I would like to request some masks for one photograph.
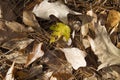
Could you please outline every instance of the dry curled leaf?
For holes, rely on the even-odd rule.
[[[86,66],[85,55],[86,57],[86,52],[83,51],[77,48],[61,48],[61,49],[64,53],[67,60],[72,66],[76,71],[79,67],[85,67]]]
[[[42,44],[44,43],[37,43],[39,44],[34,44],[32,52],[31,51],[27,58],[27,61],[25,65],[27,67],[28,66],[37,59],[43,56],[44,55],[44,51],[41,50]]]
[[[1,42],[5,42],[10,40],[14,38],[14,39],[17,38],[22,38],[26,36],[27,34],[23,31],[27,31],[26,30],[23,25],[22,25],[18,23],[13,21],[14,22],[11,22],[0,20],[0,45],[1,43],[4,44]]]
[[[105,23],[107,23],[108,33],[109,31],[111,35],[114,31],[116,31],[117,26],[118,27],[120,20],[120,12],[119,12],[115,10],[110,10],[107,18],[107,22]]]
[[[14,72],[13,74],[14,70],[14,68],[15,60],[12,65],[9,69],[5,77],[5,80],[15,80],[14,77]]]
[[[42,1],[38,6],[38,4],[34,7],[33,12],[36,16],[44,19],[48,19],[46,20],[50,19],[49,16],[52,15],[53,15],[60,19],[62,22],[67,23],[67,14],[69,13],[76,14],[80,14],[82,13],[78,13],[69,9],[65,4],[59,1],[57,1],[53,3],[48,2],[48,0],[46,0]]]
[[[22,77],[23,76],[19,75],[21,78],[23,80],[23,79],[26,80],[30,79],[42,73],[43,69],[42,71],[43,67],[42,65],[36,65],[38,66],[34,66],[28,71],[27,75],[26,75]],[[28,73],[29,73],[29,74],[28,75]]]
[[[88,37],[89,42],[90,42],[91,47],[94,52],[98,57],[99,61],[102,63],[98,68],[98,70],[103,68],[109,66],[117,64],[120,64],[119,59],[120,61],[120,49],[119,49],[115,46],[114,45],[111,41],[111,40],[108,34],[107,33],[105,26],[102,26],[100,22],[97,24],[96,25],[95,32],[96,36],[94,40],[92,38]]]
[[[14,61],[15,59],[16,63],[21,64],[25,64],[27,58],[28,57],[19,51],[15,51],[15,52],[10,53],[12,54],[5,55],[5,56],[8,60],[13,61]]]
[[[91,17],[86,17],[85,19],[85,16],[82,20],[81,33],[83,36],[84,37],[88,35],[89,31],[89,29],[93,31],[94,31],[94,22],[97,22],[97,15],[92,11],[94,10],[91,10],[87,11],[86,15]],[[90,18],[92,19],[89,19]]]
[[[17,32],[25,32],[26,30],[25,26],[24,26],[17,22],[13,21],[12,22],[6,21],[5,23],[9,29],[10,28],[12,31]]]
[[[2,18],[2,14],[1,5],[0,8],[0,18]]]
[[[17,49],[21,50],[26,48],[30,43],[34,41],[34,39],[24,38],[18,39],[20,38],[16,39],[12,39],[8,41],[1,45],[1,47],[9,50],[13,49]]]
[[[24,24],[32,27],[39,27],[40,26],[34,15],[31,11],[24,10],[23,13],[23,20]]]

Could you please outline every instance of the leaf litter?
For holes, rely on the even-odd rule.
[[[24,0],[17,0],[19,1],[14,0],[8,1],[10,0],[0,1],[0,79],[11,80],[110,80],[108,79],[116,80],[120,80],[120,64],[119,60],[120,56],[120,27],[120,9],[119,11],[120,5],[120,0],[104,0],[106,1],[100,0],[28,0],[30,1]]]

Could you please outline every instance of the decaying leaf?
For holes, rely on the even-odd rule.
[[[39,25],[37,20],[36,19],[34,15],[31,11],[28,11],[24,10],[23,13],[23,20],[24,24],[25,24],[32,27],[39,27],[41,25]]]
[[[57,78],[52,76],[50,79],[51,80],[57,80]]]
[[[14,61],[15,59],[16,63],[21,64],[25,64],[26,62],[27,56],[22,53],[19,51],[15,51],[10,54],[4,56],[9,60],[12,61]]]
[[[88,24],[85,24],[81,26],[81,33],[83,36],[84,38],[88,33],[89,29]]]
[[[86,14],[89,16],[91,16],[92,19],[89,21],[89,17],[87,18],[83,17],[85,18],[83,19],[82,20],[81,33],[83,36],[84,37],[88,35],[89,29],[93,31],[94,31],[94,22],[97,22],[97,15],[92,11],[94,10],[89,10],[89,12],[88,10]]]
[[[64,41],[68,41],[70,37],[70,33],[71,31],[69,27],[69,26],[66,25],[62,23],[56,23],[56,24],[51,26],[50,29],[54,31],[53,32],[51,35],[50,43],[52,43],[60,39],[60,37],[64,36],[62,37],[66,40]]]
[[[40,76],[40,79],[45,80],[49,80],[53,73],[53,71],[47,70],[47,72],[46,70],[42,76]]]
[[[83,39],[82,42],[85,48],[85,49],[89,47],[90,47],[90,43],[89,43],[88,39]]]
[[[23,76],[23,79],[27,80],[32,78],[36,76],[36,75],[40,75],[42,72],[43,66],[41,65],[37,65],[39,66],[35,66],[31,68],[28,72],[28,73],[30,73],[25,76]],[[21,80],[22,78],[22,76],[20,75],[18,76],[21,76]]]
[[[111,41],[110,38],[107,33],[105,26],[102,26],[100,23],[100,22],[97,24],[96,25],[95,31],[96,37],[94,40],[92,38],[88,37],[89,42],[90,40],[90,44],[92,48],[92,49],[94,52],[98,57],[99,61],[101,61],[102,64],[98,67],[98,70],[104,67],[110,66],[116,64],[120,64],[119,59],[120,61],[120,49],[119,49],[116,47],[114,45]]]
[[[44,51],[41,50],[41,48],[43,43],[37,43],[39,44],[34,44],[32,52],[30,52],[30,54],[28,56],[27,61],[25,65],[27,67],[28,66],[37,59],[43,56],[44,55]]]
[[[115,10],[110,10],[107,18],[107,22],[105,23],[107,23],[108,33],[109,31],[111,35],[114,31],[116,31],[117,26],[118,27],[120,20],[120,12],[119,12]]]
[[[13,49],[17,49],[21,50],[26,48],[30,43],[34,41],[34,39],[24,38],[18,39],[20,38],[16,39],[12,39],[8,41],[1,45],[1,47],[9,50]]]
[[[12,65],[9,69],[5,77],[5,80],[15,80],[14,77],[14,73],[13,75],[14,69],[15,60]]]
[[[13,24],[12,22],[4,21],[0,20],[0,45],[1,43],[4,44],[1,42],[5,42],[10,40],[14,38],[14,39],[17,38],[22,38],[26,36],[27,34],[23,31],[27,31],[26,30],[23,25],[22,25],[18,23],[13,21]]]
[[[2,14],[1,5],[0,8],[0,18],[2,18]]]
[[[51,77],[50,76],[50,80],[74,80],[74,76],[70,73],[68,72],[64,72],[60,71],[60,72],[53,73]]]
[[[57,1],[53,3],[48,2],[48,0],[46,0],[42,1],[38,6],[38,4],[34,7],[33,12],[36,16],[44,19],[48,19],[46,20],[50,19],[49,16],[52,15],[53,15],[60,19],[62,22],[67,23],[67,14],[69,13],[76,14],[80,14],[82,13],[78,13],[69,9],[65,4],[59,1]]]
[[[89,24],[89,30],[90,28],[93,32],[95,29],[95,25],[93,24],[97,22],[97,14],[94,13],[93,10],[89,10],[88,12],[87,10],[87,15],[91,16],[93,18],[91,22]]]
[[[19,23],[14,21],[12,22],[6,21],[5,23],[12,31],[17,32],[25,32],[26,30],[25,26],[24,26]]]
[[[67,60],[72,66],[76,71],[79,67],[85,67],[86,66],[85,55],[86,57],[86,52],[83,51],[77,48],[73,48],[75,47],[71,48],[61,48],[60,51],[61,49],[64,53]]]

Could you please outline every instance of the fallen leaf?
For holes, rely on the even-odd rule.
[[[41,50],[41,48],[43,43],[38,43],[40,44],[34,44],[32,52],[31,51],[27,58],[27,61],[25,65],[27,67],[28,66],[37,59],[43,56],[44,55],[44,51]]]
[[[3,45],[3,42],[9,41],[9,40],[17,38],[22,38],[27,36],[26,32],[23,32],[26,30],[23,25],[22,25],[18,23],[13,21],[13,23],[11,22],[1,20],[0,23],[0,45],[2,43]],[[8,24],[9,24],[9,25],[8,26]],[[24,31],[24,29],[25,29],[25,30]]]
[[[64,36],[62,37],[66,40],[64,41],[68,41],[70,37],[70,33],[71,31],[69,27],[69,26],[66,25],[62,23],[56,23],[56,24],[51,26],[50,29],[54,31],[53,32],[51,35],[50,43],[52,43],[60,39],[60,37]]]
[[[86,15],[89,16],[90,16],[90,17],[86,17],[85,19],[85,16],[82,20],[81,33],[83,36],[84,37],[88,35],[89,31],[89,29],[93,31],[94,31],[94,22],[97,22],[97,15],[92,11],[94,10],[90,10],[88,11],[87,11]],[[91,17],[92,19],[89,20],[89,18]]]
[[[26,10],[30,10],[34,8],[33,7],[37,4],[42,2],[44,0],[34,0],[30,2],[28,0],[27,3],[25,7]]]
[[[14,61],[12,65],[9,69],[5,77],[5,80],[15,80],[14,77],[14,73],[13,75],[15,61]]]
[[[111,34],[115,31],[116,31],[117,26],[118,27],[120,20],[120,12],[119,12],[115,10],[110,10],[108,14],[107,20],[106,24],[107,23],[108,32]]]
[[[38,66],[34,66],[31,68],[30,69],[27,73],[27,75],[25,75],[21,76],[19,73],[19,75],[21,78],[21,80],[24,80],[22,79],[26,80],[30,79],[42,73],[43,69],[43,66],[41,65],[36,65]],[[28,73],[29,73],[29,74],[28,75]]]
[[[93,24],[97,22],[97,14],[94,13],[93,10],[89,10],[89,12],[88,10],[86,14],[92,17],[93,18],[91,22],[89,24],[89,30],[90,28],[93,32],[95,29],[95,25]]]
[[[87,35],[89,31],[89,29],[88,24],[85,24],[81,26],[81,33],[83,36],[83,37],[87,36]]]
[[[74,80],[74,76],[72,74],[68,72],[64,72],[60,71],[61,72],[57,72],[53,73],[51,77],[50,76],[50,80]]]
[[[6,21],[5,23],[9,29],[10,28],[12,31],[17,32],[25,32],[26,30],[25,26],[24,26],[17,22],[13,21],[12,22]]]
[[[9,60],[12,61],[16,60],[15,61],[16,63],[21,64],[25,64],[26,62],[27,56],[22,53],[19,51],[15,51],[7,55],[4,56]]]
[[[120,50],[120,42],[119,43],[118,41],[117,46]]]
[[[88,47],[90,47],[90,43],[89,43],[88,39],[82,39],[82,42],[86,50]]]
[[[26,48],[30,43],[34,41],[34,39],[24,38],[18,39],[20,38],[16,39],[12,39],[8,41],[1,45],[1,47],[9,50],[13,49],[17,49],[21,50]]]
[[[2,14],[1,5],[0,8],[0,18],[2,18]]]
[[[98,67],[98,71],[99,70],[105,67],[117,64],[120,64],[119,59],[120,61],[120,49],[119,49],[115,46],[114,45],[111,41],[111,40],[108,34],[107,33],[105,26],[102,26],[100,22],[96,24],[95,32],[96,36],[94,40],[92,38],[88,37],[88,39],[90,43],[91,47],[94,52],[98,57],[99,60],[102,64]]]
[[[18,75],[16,76],[20,78],[18,79],[23,79],[29,74],[27,72],[21,71],[17,71],[16,75]]]
[[[54,71],[52,71],[48,70],[44,72],[42,76],[38,77],[42,80],[49,80],[52,75]]]
[[[57,80],[57,78],[52,76],[51,78],[50,76],[50,80]]]
[[[77,48],[61,48],[60,51],[61,49],[64,53],[67,60],[72,66],[76,71],[79,67],[85,67],[86,66],[85,55],[86,57],[86,52],[83,51]]]
[[[31,12],[33,11],[29,11],[25,10],[23,12],[23,20],[24,24],[32,27],[40,27],[40,26],[33,13]]]
[[[68,22],[67,19],[67,14],[71,13],[74,14],[80,14],[82,13],[78,13],[69,9],[65,4],[59,1],[57,1],[53,3],[48,2],[48,0],[46,0],[42,1],[39,5],[37,4],[33,9],[33,13],[38,17],[49,20],[50,19],[49,16],[52,15],[53,15],[60,19],[62,22],[67,23]]]
[[[2,15],[3,19],[10,21],[16,20],[17,16],[18,16],[17,12],[21,12],[18,10],[20,10],[20,6],[19,8],[17,4],[15,8],[14,5],[16,5],[14,3],[12,4],[8,1],[0,1],[0,6],[2,11]],[[18,9],[15,10],[16,7]],[[14,7],[14,10],[13,8]],[[16,14],[15,15],[15,13],[16,13]]]

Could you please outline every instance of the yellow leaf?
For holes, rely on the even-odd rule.
[[[70,39],[70,34],[71,30],[70,30],[69,26],[66,25],[62,23],[56,23],[56,24],[51,26],[50,29],[54,32],[51,34],[50,43],[52,43],[60,39],[60,37],[64,36],[62,37],[66,40],[64,41],[68,41],[69,37]]]

